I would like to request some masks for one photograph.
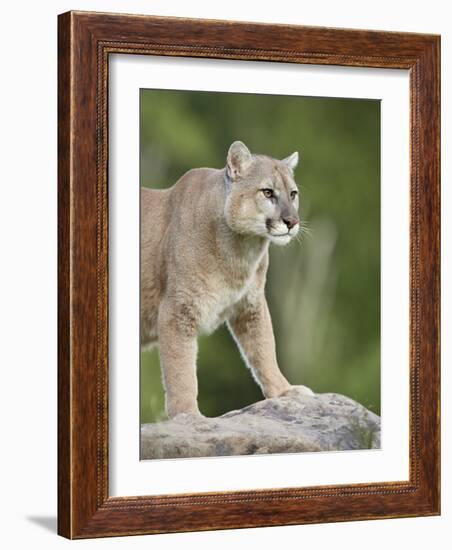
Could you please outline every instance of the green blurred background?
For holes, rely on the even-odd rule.
[[[280,368],[291,383],[307,385],[317,392],[337,392],[350,396],[378,414],[380,410],[380,101],[374,100],[179,91],[141,90],[141,185],[156,188],[170,187],[187,170],[197,167],[224,167],[228,146],[237,139],[245,142],[252,152],[283,158],[298,150],[301,159],[295,176],[301,192],[300,211],[308,225],[311,233],[285,247],[271,247],[267,295],[273,322]],[[207,416],[216,416],[262,399],[262,394],[242,360],[226,326],[212,335],[201,339],[198,360],[199,408]],[[164,399],[157,349],[141,353],[141,423],[165,420]]]

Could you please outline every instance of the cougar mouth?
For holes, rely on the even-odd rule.
[[[276,226],[280,226],[279,229],[287,228],[287,230],[283,232],[278,232],[271,219],[268,219],[266,222],[267,231],[270,236],[275,237],[288,237],[286,236],[292,237],[296,235],[299,229],[299,222],[294,225],[290,228],[282,222],[278,222]]]
[[[287,232],[282,234],[272,233],[270,230],[269,233],[272,237],[281,237],[292,236],[288,230]]]
[[[293,236],[288,233],[284,234],[276,234],[268,233],[268,238],[270,242],[276,245],[280,246],[284,246],[290,243],[293,237]]]

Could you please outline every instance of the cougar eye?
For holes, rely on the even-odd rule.
[[[293,190],[290,195],[292,200],[294,200],[298,193],[296,190]]]
[[[265,197],[268,198],[272,198],[274,197],[274,193],[272,189],[266,188],[264,189],[262,189],[262,191]]]

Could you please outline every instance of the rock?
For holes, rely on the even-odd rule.
[[[141,428],[141,459],[151,459],[285,453],[370,449],[380,449],[380,418],[352,399],[338,394],[330,393],[309,395],[299,394],[295,391],[286,396],[263,400],[239,410],[232,411],[215,418],[190,415],[179,415],[174,419],[153,424],[143,424]]]

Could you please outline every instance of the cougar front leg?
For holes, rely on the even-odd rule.
[[[234,316],[229,319],[228,325],[243,354],[246,361],[262,390],[265,397],[277,397],[288,391],[291,386],[279,369],[277,362],[274,337],[271,319],[265,297],[262,293],[261,299],[256,303],[251,303],[245,299],[240,305]]]
[[[197,344],[197,333],[194,325],[187,316],[187,312],[170,303],[162,303],[159,310],[158,324],[159,352],[165,390],[167,416],[171,418],[181,413],[200,414],[197,402],[198,388],[196,372]]]

